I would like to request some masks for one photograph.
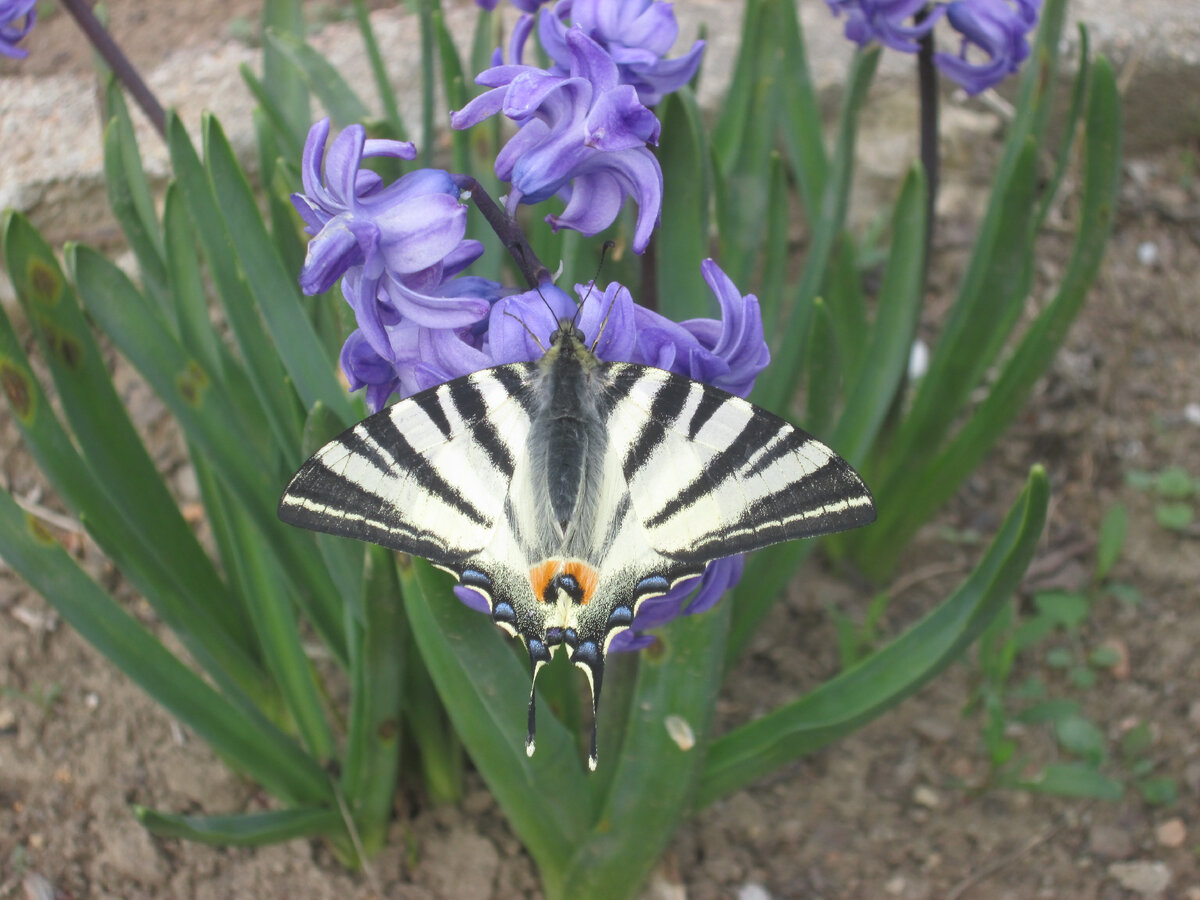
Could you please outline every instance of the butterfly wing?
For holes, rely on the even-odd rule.
[[[873,522],[876,511],[869,491],[857,473],[828,447],[774,414],[721,390],[662,370],[622,363],[609,363],[611,390],[619,401],[610,404],[609,433],[614,446],[626,448],[620,466],[628,487],[632,510],[644,530],[647,543],[658,553],[681,564],[700,567],[714,560],[784,541],[849,529]]]
[[[536,365],[522,362],[480,371],[419,393],[365,419],[323,447],[294,475],[279,504],[281,520],[308,529],[369,541],[425,558],[460,575],[463,567],[491,545],[502,520],[512,478],[530,427],[528,403]]]

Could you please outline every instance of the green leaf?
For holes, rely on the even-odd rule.
[[[1121,754],[1128,761],[1149,751],[1153,743],[1153,734],[1148,723],[1143,721],[1139,723],[1124,734],[1121,739]]]
[[[1059,624],[1051,617],[1038,615],[1030,618],[1022,622],[1015,630],[1012,637],[1014,648],[1019,652],[1025,650],[1041,642],[1054,633]]]
[[[1104,580],[1119,558],[1125,541],[1128,524],[1128,510],[1122,503],[1115,503],[1106,511],[1101,523],[1097,542],[1094,581],[1098,583]]]
[[[624,728],[624,740],[621,748],[600,747],[600,766],[614,766],[607,790],[589,835],[576,849],[561,878],[553,880],[566,886],[566,897],[632,897],[662,854],[685,813],[703,767],[703,748],[710,726],[723,671],[723,655],[719,650],[728,623],[729,605],[725,602],[706,614],[679,617],[659,634],[659,643],[639,660],[637,679]]]
[[[1013,717],[1017,721],[1028,724],[1056,723],[1076,717],[1081,705],[1076,701],[1067,699],[1058,698],[1042,701],[1018,713]]]
[[[0,492],[0,552],[7,563],[47,600],[80,635],[181,722],[194,731],[239,770],[251,775],[276,796],[298,803],[328,803],[332,798],[331,786],[320,766],[290,739],[261,716],[233,705],[182,663],[81,571],[74,561],[39,521],[23,512],[7,493]]]
[[[665,178],[660,226],[655,233],[653,251],[656,255],[656,293],[659,312],[677,321],[707,315],[713,297],[701,274],[700,263],[708,254],[709,238],[708,214],[710,182],[708,167],[709,154],[700,111],[690,90],[685,88],[667,96],[659,106],[658,114],[662,123],[662,136],[657,153]]]
[[[853,465],[860,466],[874,443],[905,375],[923,297],[926,188],[923,173],[916,166],[906,177],[896,204],[892,225],[893,240],[879,295],[878,310],[867,340],[858,335],[855,343],[866,346],[864,359],[870,362],[862,366],[856,383],[848,388],[844,411],[830,439],[837,451]]]
[[[1168,776],[1158,776],[1137,781],[1135,786],[1144,801],[1149,804],[1159,806],[1172,806],[1178,801],[1178,788],[1174,779]]]
[[[908,460],[913,469],[892,488],[876,487],[880,516],[875,525],[854,538],[854,558],[869,572],[879,574],[892,568],[909,537],[957,488],[975,468],[1011,422],[1057,350],[1097,274],[1111,229],[1120,179],[1120,103],[1112,67],[1102,58],[1093,66],[1087,114],[1083,198],[1076,244],[1054,300],[1039,314],[1003,367],[986,398],[942,452]]]
[[[324,353],[321,344],[303,311],[295,274],[287,272],[263,224],[254,195],[219,125],[213,117],[207,117],[204,126],[207,167],[216,201],[252,293],[271,333],[275,348],[284,362],[305,408],[311,408],[319,399],[348,425],[356,418],[349,401],[334,373],[334,363]]]
[[[225,588],[149,456],[116,393],[103,358],[76,297],[47,244],[23,215],[8,213],[3,226],[4,261],[52,374],[65,414],[84,457],[90,475],[130,529],[139,532],[138,544],[160,554],[168,549],[178,580],[194,586],[195,597],[215,598],[221,596]],[[160,603],[158,610],[174,627],[186,631],[184,621]],[[233,636],[237,617],[222,623]],[[165,595],[147,595],[152,601]]]
[[[1048,497],[1048,484],[1044,470],[1034,466],[1023,494],[1009,513],[983,559],[958,591],[890,645],[798,700],[734,730],[712,743],[696,803],[699,808],[775,769],[853,731],[908,696],[959,657],[984,630],[1015,589],[1034,552],[1044,524]]]
[[[315,601],[306,608],[316,629],[340,658],[344,658],[344,640],[335,592],[327,571],[306,551],[307,538],[283,528],[274,515],[280,486],[285,482],[285,474],[277,465],[264,468],[264,460],[253,458],[242,441],[233,403],[226,399],[214,378],[184,352],[121,270],[93,249],[70,246],[68,256],[89,312],[149,383],[177,419],[190,440],[201,448],[235,493],[231,494],[258,526],[252,537],[242,534],[241,541],[249,541],[242,554],[256,557],[245,562],[255,568],[274,565],[257,560],[257,547],[263,540],[280,555],[278,570],[261,575],[275,584],[312,586]],[[274,592],[260,596],[264,603],[283,603]],[[257,591],[246,596],[249,602],[259,595]]]
[[[950,426],[955,421],[1023,307],[1028,292],[1033,210],[1037,180],[1036,147],[1030,140],[1019,155],[1010,180],[996,188],[1002,198],[993,233],[982,232],[957,297],[941,333],[934,346],[929,366],[896,437],[896,447],[889,453],[887,475],[879,491],[881,501],[941,444]],[[883,501],[881,511],[889,505]]]
[[[1184,500],[1190,498],[1194,491],[1193,481],[1186,469],[1178,466],[1169,466],[1160,471],[1157,476],[1154,487],[1159,496],[1168,500]]]
[[[1021,781],[1016,785],[1032,792],[1062,796],[1095,799],[1116,802],[1123,797],[1124,787],[1121,782],[1101,773],[1090,763],[1049,764],[1036,779]]]
[[[1187,503],[1175,502],[1156,504],[1154,512],[1156,522],[1161,526],[1170,530],[1180,531],[1189,527],[1195,521],[1195,514],[1191,505]]]
[[[398,582],[391,552],[377,545],[368,548],[364,600],[360,605],[365,616],[361,626],[348,614],[346,628],[350,641],[350,677],[353,689],[342,781],[347,797],[347,804],[354,814],[364,852],[368,859],[382,848],[394,806],[397,776],[401,765],[400,712],[404,693],[409,687],[404,678],[405,660],[404,648],[408,630],[404,620]]]
[[[168,294],[162,234],[134,133],[133,124],[120,87],[113,78],[105,90],[106,123],[103,136],[105,181],[110,207],[136,258],[145,288],[169,317],[173,312]]]
[[[1066,669],[1073,665],[1075,660],[1073,653],[1069,649],[1062,647],[1056,647],[1051,649],[1047,652],[1044,660],[1046,665],[1058,669]]]
[[[537,752],[530,758],[525,753],[523,735],[530,681],[526,663],[520,661],[488,617],[468,609],[452,595],[450,580],[419,559],[399,564],[406,612],[417,646],[464,746],[521,840],[544,872],[559,870],[585,836],[594,817],[578,748],[573,738],[543,706],[538,717]]]
[[[180,120],[172,113],[167,114],[167,140],[173,166],[207,259],[210,273],[253,389],[280,450],[285,453],[298,447],[301,424],[300,408],[288,383],[283,365],[263,326],[234,254],[233,238],[226,229],[218,203],[203,167]]]
[[[236,605],[213,604],[212,599],[226,595],[226,587],[206,557],[198,557],[205,569],[191,569],[185,555],[178,560],[164,558],[160,539],[126,517],[125,511],[110,498],[75,448],[35,378],[7,316],[0,309],[0,382],[27,447],[54,489],[85,524],[104,553],[147,600],[166,624],[175,630],[193,657],[231,697],[244,697],[246,703],[263,702],[271,694],[263,672],[254,657],[254,646]]]
[[[795,352],[807,331],[811,303],[822,289],[848,208],[859,114],[880,59],[880,47],[867,50],[859,50],[853,55],[839,117],[837,142],[818,217],[811,223],[812,237],[800,282],[793,293],[789,317],[772,347],[785,350],[787,355],[778,359],[760,376],[752,399],[780,415],[784,415],[795,392],[803,364],[802,354]]]
[[[806,431],[818,435],[827,434],[832,416],[840,379],[840,370],[830,313],[824,301],[819,297],[814,300],[806,349],[804,354],[808,368],[807,391],[807,413],[804,423]]]
[[[1090,610],[1089,600],[1086,595],[1076,592],[1047,591],[1035,594],[1033,601],[1035,607],[1042,615],[1068,630],[1074,630],[1087,620]]]
[[[138,822],[159,838],[175,838],[217,846],[261,846],[301,838],[344,834],[345,826],[341,813],[335,808],[313,807],[285,809],[258,813],[201,816],[164,813],[136,804],[131,809]]]
[[[395,139],[407,140],[407,134],[399,110],[396,98],[369,17],[369,10],[365,0],[354,0],[354,9],[355,15],[371,67],[373,78],[392,135]]]
[[[370,116],[370,111],[354,90],[324,56],[306,43],[299,33],[287,33],[269,27],[265,33],[267,45],[275,50],[294,67],[293,72],[300,75],[304,85],[315,95],[329,115],[335,127],[340,129],[352,124],[365,122]]]
[[[1158,477],[1156,473],[1143,470],[1132,469],[1125,472],[1125,482],[1128,486],[1137,490],[1141,490],[1146,491],[1154,489],[1157,483]]]
[[[271,43],[267,40],[263,44],[263,85],[271,100],[271,106],[278,110],[284,121],[279,133],[291,138],[297,153],[288,154],[298,159],[298,149],[302,144],[304,135],[312,121],[309,96],[304,81],[296,77],[292,63]],[[301,0],[266,0],[263,5],[261,24],[263,33],[286,34],[299,39],[306,32]],[[297,135],[302,143],[294,145]]]
[[[810,220],[816,220],[825,188],[829,164],[822,140],[822,129],[813,125],[823,120],[807,58],[807,52],[796,4],[788,2],[780,3],[783,53],[782,67],[783,101],[782,130],[791,170],[795,173],[801,197]]]
[[[1092,688],[1095,684],[1096,680],[1096,675],[1091,669],[1083,665],[1074,665],[1068,669],[1067,677],[1072,686],[1084,690]]]
[[[1121,654],[1114,648],[1110,646],[1099,646],[1092,650],[1088,657],[1089,664],[1098,668],[1111,668],[1119,664],[1122,660]]]

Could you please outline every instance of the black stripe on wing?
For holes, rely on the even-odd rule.
[[[321,532],[370,542],[449,565],[462,557],[437,536],[401,519],[392,505],[379,495],[330,470],[321,459],[313,458],[305,464],[292,480],[278,508],[279,518],[285,523]]]

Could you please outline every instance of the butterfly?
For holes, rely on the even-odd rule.
[[[632,627],[641,604],[702,573],[709,562],[783,541],[859,527],[876,518],[871,494],[857,473],[828,447],[770,412],[712,386],[653,367],[600,359],[573,321],[561,318],[541,359],[488,368],[414,394],[356,424],[319,450],[293,477],[279,503],[279,517],[292,525],[372,542],[426,559],[484,597],[496,625],[525,644],[533,680],[560,648],[585,674],[591,687],[593,718],[589,767],[596,769],[596,719],[607,653],[614,637]],[[535,748],[535,702],[530,690],[526,752]]]

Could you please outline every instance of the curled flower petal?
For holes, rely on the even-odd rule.
[[[538,22],[539,40],[559,72],[571,71],[572,65],[568,36],[572,30],[579,29],[604,50],[616,64],[620,83],[634,87],[642,104],[648,107],[658,104],[664,95],[680,88],[692,78],[698,69],[706,43],[697,40],[685,56],[670,60],[664,58],[676,41],[679,29],[670,3],[653,0],[559,0],[552,10],[542,9]]]
[[[632,197],[639,207],[632,249],[644,252],[662,207],[662,175],[657,160],[645,145],[658,139],[660,124],[629,85],[620,85],[618,67],[604,49],[577,27],[566,32],[563,42],[572,64],[566,74],[517,65],[497,66],[480,75],[476,81],[492,88],[450,116],[453,128],[469,127],[500,110],[521,127],[496,156],[496,177],[511,184],[506,211],[514,215],[518,204],[535,204],[558,194],[568,201],[564,213],[546,217],[554,228],[568,227],[590,236],[611,225],[627,198]]]
[[[976,94],[997,84],[1010,74],[1015,73],[1030,53],[1027,35],[1037,21],[1038,0],[1016,0],[1016,9],[1006,0],[955,0],[946,7],[946,19],[961,36],[960,52],[956,55],[938,52],[934,57],[935,62],[944,73],[962,86],[968,94]],[[987,59],[977,62],[970,61],[980,53]]]
[[[28,51],[16,45],[32,30],[37,20],[36,0],[0,0],[0,56],[7,56],[11,58],[23,58],[28,55]]]
[[[920,23],[914,22],[914,16],[928,6],[927,0],[826,0],[827,4],[835,15],[846,15],[845,36],[861,46],[876,40],[889,48],[905,52],[917,52],[919,40],[931,30],[944,11],[941,6],[934,6]]]

